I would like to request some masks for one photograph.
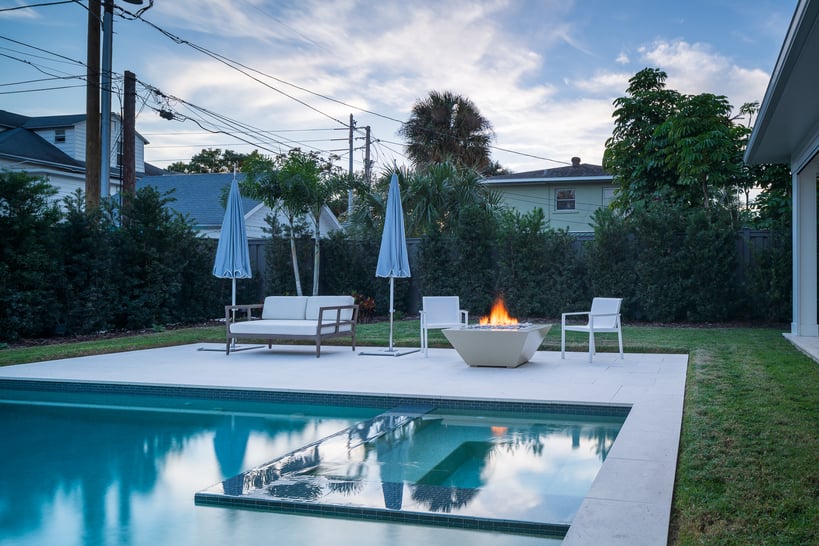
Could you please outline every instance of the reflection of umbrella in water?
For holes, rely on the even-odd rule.
[[[376,454],[380,467],[380,476],[382,487],[382,491],[386,509],[400,510],[403,504],[404,472],[409,456],[410,438],[415,427],[414,421],[404,426],[393,430],[376,440]]]
[[[244,460],[250,431],[248,427],[242,423],[240,418],[238,424],[235,416],[231,415],[225,422],[217,427],[213,438],[214,450],[221,471],[223,476],[228,477],[235,475],[242,471],[242,464]]]
[[[232,181],[216,253],[213,270],[213,275],[219,278],[232,278],[232,297],[231,304],[236,306],[236,278],[251,278],[252,274],[243,208],[237,180],[234,172],[234,177]]]
[[[389,306],[390,322],[389,349],[376,352],[363,352],[360,354],[399,356],[421,350],[415,349],[400,351],[393,348],[394,290],[394,279],[411,277],[404,226],[403,211],[397,174],[393,172],[390,184],[387,202],[385,220],[376,272],[376,277],[388,277],[390,281],[390,297]]]

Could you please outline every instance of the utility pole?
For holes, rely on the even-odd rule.
[[[100,136],[101,140],[100,173],[100,190],[101,198],[107,198],[110,193],[109,187],[111,156],[111,108],[112,66],[113,24],[113,0],[104,0],[102,64],[102,74],[101,129]]]
[[[350,114],[349,133],[349,168],[348,172],[350,181],[353,181],[353,162],[354,140],[354,130],[355,124],[353,114]],[[353,211],[353,191],[351,187],[348,191],[348,209],[347,207],[348,220],[351,216]]]
[[[125,71],[124,76],[124,97],[123,114],[122,137],[122,162],[121,166],[122,186],[122,191],[125,199],[129,199],[135,192],[135,143],[136,133],[135,129],[136,79],[135,74],[129,71]]]
[[[370,161],[371,132],[370,125],[365,127],[366,132],[365,145],[365,180],[368,186],[370,185],[371,166]]]
[[[88,0],[87,57],[86,122],[86,143],[85,162],[86,166],[85,197],[87,209],[99,206],[100,194],[100,73],[100,0]]]

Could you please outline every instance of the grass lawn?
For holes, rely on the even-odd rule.
[[[690,354],[681,442],[675,487],[669,544],[800,545],[819,544],[819,365],[793,348],[782,336],[780,329],[748,328],[628,327],[623,328],[626,352],[681,353]],[[0,365],[197,342],[224,342],[224,327],[206,327],[166,331],[111,339],[4,349],[0,351]],[[389,323],[360,324],[357,337],[359,345],[387,346]],[[395,322],[395,346],[420,346],[418,320]],[[551,351],[560,349],[560,334],[558,326],[547,335],[542,348]],[[585,350],[584,335],[570,332],[567,336],[571,350]],[[597,348],[604,351],[616,350],[616,340],[603,334]],[[449,346],[438,331],[430,333],[430,346]]]

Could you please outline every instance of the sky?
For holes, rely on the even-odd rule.
[[[668,74],[667,87],[687,94],[710,93],[726,96],[737,111],[744,102],[761,102],[798,0],[292,0],[158,0],[137,19],[119,9],[135,14],[141,7],[117,0],[113,26],[112,66],[115,77],[112,108],[122,109],[122,73],[131,70],[137,77],[137,131],[148,140],[144,160],[159,167],[189,159],[204,148],[276,154],[295,147],[329,156],[345,169],[349,168],[349,120],[352,113],[356,126],[353,156],[353,170],[363,170],[365,126],[371,127],[371,158],[378,173],[392,165],[409,165],[398,129],[410,117],[413,105],[434,91],[449,91],[470,99],[493,127],[492,158],[514,173],[564,166],[576,155],[585,163],[601,165],[606,138],[612,136],[614,100],[625,95],[629,78],[645,67],[659,68]],[[0,0],[0,109],[31,116],[85,113],[87,0],[51,4],[56,0]],[[174,113],[172,121],[159,116],[160,110]]]

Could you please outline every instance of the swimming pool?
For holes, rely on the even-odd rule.
[[[383,407],[340,406],[158,397],[150,399],[82,392],[56,398],[39,393],[16,392],[3,398],[16,400],[0,404],[0,433],[4,439],[0,469],[0,544],[109,545],[135,546],[160,544],[199,545],[258,542],[260,538],[276,537],[275,543],[300,544],[446,544],[453,542],[475,544],[550,544],[549,539],[496,532],[421,526],[392,521],[339,519],[198,506],[192,500],[195,492],[319,442],[384,413]],[[440,485],[449,479],[466,489],[475,489],[482,473],[478,468],[493,462],[485,456],[497,442],[485,439],[455,443],[469,446],[448,451],[456,459],[431,458],[425,462],[427,468],[410,482],[414,485]],[[614,439],[610,431],[598,436],[568,432],[568,445],[602,450],[602,458]],[[446,416],[450,428],[475,414],[450,409]],[[442,481],[430,478],[434,459],[446,475]],[[484,426],[491,434],[509,434],[508,420],[505,431]],[[600,425],[601,417],[589,417],[594,426]],[[561,414],[560,422],[573,419]]]

